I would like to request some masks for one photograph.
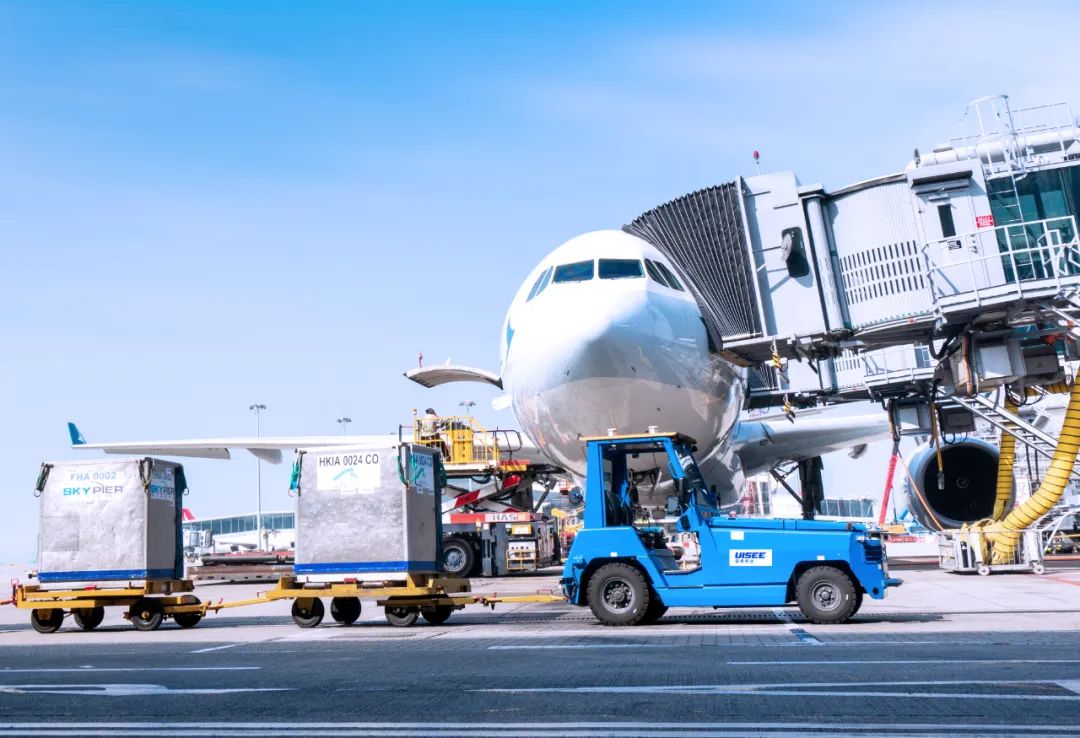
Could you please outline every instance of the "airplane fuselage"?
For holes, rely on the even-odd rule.
[[[520,428],[554,461],[579,476],[584,475],[584,436],[647,431],[650,426],[684,433],[698,439],[702,472],[727,500],[742,484],[741,471],[730,443],[746,391],[746,372],[722,358],[710,344],[699,307],[669,260],[650,244],[621,231],[599,231],[578,236],[549,254],[530,274],[509,309],[502,339],[502,376]],[[640,468],[649,468],[653,460],[639,460]]]

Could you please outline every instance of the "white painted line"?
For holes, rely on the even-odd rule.
[[[199,649],[190,652],[193,654],[206,653],[216,651],[232,648],[237,646],[244,645],[243,643],[232,643],[223,645]]]
[[[670,646],[658,644],[630,644],[614,643],[612,644],[578,644],[556,645],[501,645],[489,646],[486,650],[556,650],[607,649],[648,648],[670,648]]]
[[[908,663],[1080,663],[1080,659],[1069,658],[927,658],[925,659],[833,659],[811,660],[775,661],[728,661],[728,666],[751,667],[770,665],[791,666],[805,665],[819,667],[825,665],[845,665],[845,663],[888,663],[888,665],[902,666]]]
[[[809,645],[822,645],[821,641],[798,626],[794,622],[787,613],[787,612],[780,608],[773,608],[772,612],[784,625],[792,635],[796,636],[800,642]]]
[[[173,688],[163,685],[142,683],[132,684],[123,683],[113,684],[89,684],[82,682],[73,684],[46,684],[0,685],[0,695],[67,695],[119,697],[158,695],[210,695],[291,691],[293,688],[256,687],[248,688]]]
[[[27,668],[17,669],[0,667],[0,675],[12,673],[67,673],[74,672],[85,673],[89,671],[100,672],[192,672],[215,671],[239,671],[262,670],[260,666],[210,666],[188,667],[106,667],[82,666],[71,668]]]

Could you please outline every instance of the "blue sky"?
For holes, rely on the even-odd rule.
[[[903,168],[912,150],[958,134],[964,103],[981,95],[1007,91],[1018,105],[1080,100],[1080,74],[1066,42],[1052,35],[1017,50],[1016,4],[848,4],[442,3],[0,2],[0,440],[6,533],[0,540],[0,560],[27,561],[34,547],[37,508],[31,490],[40,460],[69,458],[64,422],[74,418],[92,441],[251,434],[250,403],[266,403],[265,434],[336,433],[338,416],[349,415],[355,432],[390,432],[417,406],[449,411],[468,398],[489,425],[512,425],[512,415],[491,410],[492,391],[465,386],[426,392],[400,377],[422,351],[427,359],[494,367],[504,309],[526,273],[546,252],[579,232],[622,225],[645,209],[691,190],[753,172],[751,151],[760,149],[764,169],[793,168],[803,181],[834,187]],[[254,459],[240,454],[234,462],[189,462],[190,507],[202,515],[248,511],[254,506]],[[263,467],[266,508],[288,509],[287,469]],[[1033,28],[1071,14],[1069,6],[1022,5]],[[872,491],[876,495],[885,465],[871,460]]]

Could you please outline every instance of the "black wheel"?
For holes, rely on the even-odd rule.
[[[640,622],[640,624],[650,624],[655,622],[659,619],[666,613],[668,609],[654,592],[650,591],[650,600],[645,615]]]
[[[361,611],[361,602],[359,598],[350,597],[348,598],[336,597],[331,600],[330,612],[332,619],[345,625],[351,625],[359,618]]]
[[[105,612],[103,607],[96,607],[92,608],[81,608],[72,610],[72,614],[76,623],[82,630],[87,631],[92,630],[99,626],[104,618]]]
[[[429,607],[422,607],[419,614],[429,623],[435,625],[440,625],[446,622],[454,611],[453,607],[449,605],[437,605]]]
[[[203,616],[200,612],[182,612],[173,614],[173,619],[176,624],[182,628],[186,629],[195,627],[201,620]],[[196,597],[188,595],[183,598],[182,604],[187,605],[198,605],[202,602]]]
[[[472,573],[476,558],[475,551],[468,540],[456,537],[452,537],[443,540],[443,568],[444,572],[454,577],[467,577]]]
[[[323,619],[325,612],[324,606],[321,600],[317,598],[297,598],[293,603],[291,612],[292,618],[297,625],[302,628],[312,628],[317,626]]]
[[[620,563],[613,563],[602,566],[590,579],[587,594],[588,603],[594,615],[605,625],[636,625],[643,621],[649,608],[650,599],[650,590],[642,574],[634,567]]]
[[[387,606],[384,608],[386,620],[392,625],[396,627],[408,627],[415,624],[420,614],[419,608],[413,607]]]
[[[834,624],[846,622],[859,607],[859,592],[849,576],[839,569],[829,566],[816,566],[804,572],[798,580],[796,589],[797,603],[801,611],[811,622],[819,624]]]
[[[60,628],[63,622],[63,610],[59,609],[33,609],[31,612],[31,624],[36,631],[40,633],[50,633],[54,632]]]
[[[150,598],[141,598],[131,605],[129,612],[129,618],[133,626],[139,631],[153,631],[160,627],[164,619],[164,612],[159,602]]]

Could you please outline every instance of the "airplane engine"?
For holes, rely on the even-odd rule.
[[[995,446],[977,438],[943,445],[944,489],[939,488],[936,450],[933,444],[922,445],[908,460],[909,471],[923,497],[912,491],[910,479],[904,483],[909,509],[918,521],[931,530],[958,528],[962,525],[991,517],[994,509],[999,451]],[[1012,509],[1011,498],[1006,509]]]

